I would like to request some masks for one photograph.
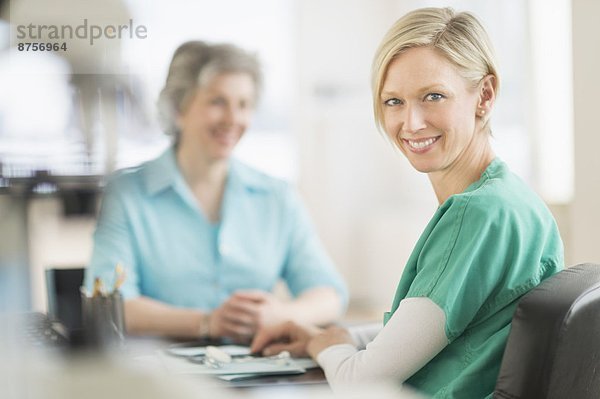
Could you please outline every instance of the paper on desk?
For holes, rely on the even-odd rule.
[[[166,353],[173,356],[184,357],[189,357],[201,355],[206,355],[206,346],[199,346],[197,347],[174,347],[166,349],[165,350]],[[223,345],[218,348],[223,351],[232,356],[243,355],[250,355],[250,348],[246,346],[234,345]]]
[[[170,356],[162,351],[158,351],[158,356],[164,367],[170,372],[176,374],[193,374],[216,375],[243,374],[254,374],[259,375],[276,374],[299,373],[304,373],[305,369],[297,365],[293,359],[289,359],[285,363],[280,360],[270,360],[263,358],[258,358],[254,361],[233,362],[225,364],[219,368],[215,368],[201,364],[190,362],[186,358]]]
[[[293,358],[293,359],[297,366],[306,369],[318,368],[319,366],[315,361],[310,358]]]
[[[237,381],[255,378],[256,377],[260,377],[266,374],[232,374],[222,375],[218,376],[219,379],[227,381]],[[316,362],[309,358],[294,358],[294,363],[299,367],[303,369],[308,369],[315,368],[319,367]],[[284,372],[280,374],[293,374],[290,372]],[[273,375],[277,373],[269,373]],[[297,373],[300,374],[301,372]]]
[[[289,375],[302,374],[306,372],[306,371],[302,369],[294,370],[291,371],[287,370],[272,372],[264,373],[254,373],[236,374],[218,375],[217,378],[226,381],[239,381],[251,379],[259,377],[275,375]]]

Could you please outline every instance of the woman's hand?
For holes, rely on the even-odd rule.
[[[266,356],[274,355],[287,350],[293,357],[307,357],[308,354],[307,349],[308,342],[322,330],[317,327],[311,326],[302,326],[289,321],[284,323],[272,326],[264,327],[259,330],[251,345],[251,353],[261,353]]]
[[[255,333],[257,328],[256,321],[256,307],[243,301],[236,300],[234,297],[231,297],[212,312],[209,319],[209,335],[216,338],[221,337],[228,337],[239,343],[247,343]]]
[[[258,328],[280,324],[293,318],[291,302],[284,302],[271,293],[258,290],[247,290],[234,293],[230,300],[241,305],[243,304],[244,308],[253,310],[249,314],[253,319],[254,325]]]
[[[336,326],[332,326],[323,331],[319,334],[315,335],[307,344],[307,352],[314,360],[319,353],[328,347],[339,344],[350,344],[355,346],[356,344],[347,330]]]
[[[290,314],[291,310],[289,303],[283,302],[270,293],[257,290],[250,291],[241,291],[234,294],[218,308],[214,310],[210,317],[210,335],[214,337],[228,337],[233,339],[238,342],[247,343],[260,327],[279,324],[291,318]]]

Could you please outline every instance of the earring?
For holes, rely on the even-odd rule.
[[[485,110],[481,110],[480,113],[481,116],[484,116],[485,114]]]

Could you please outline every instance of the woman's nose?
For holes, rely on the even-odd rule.
[[[229,125],[247,124],[248,119],[248,114],[247,110],[243,109],[240,107],[232,106],[228,106],[224,116],[225,122]]]
[[[402,126],[402,130],[407,133],[413,134],[426,127],[425,119],[422,111],[419,107],[415,106],[408,106],[406,109]]]

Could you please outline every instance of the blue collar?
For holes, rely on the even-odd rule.
[[[149,195],[154,195],[169,187],[174,186],[178,179],[183,179],[176,163],[175,154],[173,147],[169,147],[157,158],[146,163],[144,170],[144,180],[146,189]]]
[[[157,158],[151,161],[147,162],[144,168],[144,181],[147,192],[151,195],[155,195],[170,187],[176,190],[179,187],[185,187],[189,190],[176,161],[174,146],[170,146]],[[250,192],[258,192],[267,191],[269,187],[269,178],[238,161],[234,159],[229,159],[228,186],[238,188],[244,188]]]

